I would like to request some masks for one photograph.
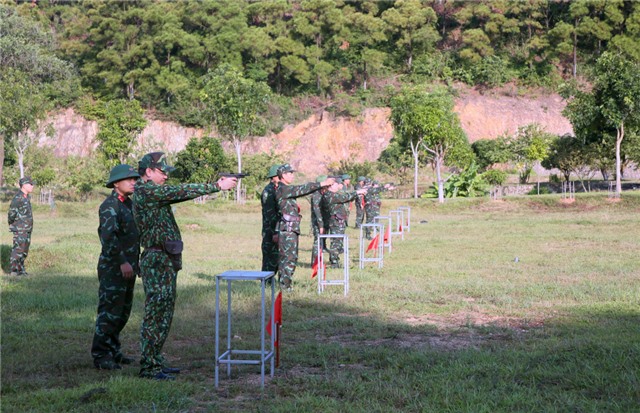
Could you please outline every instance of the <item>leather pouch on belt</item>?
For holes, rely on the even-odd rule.
[[[169,240],[164,242],[164,248],[168,255],[171,261],[173,267],[175,271],[179,271],[182,267],[182,260],[183,242],[180,240]]]

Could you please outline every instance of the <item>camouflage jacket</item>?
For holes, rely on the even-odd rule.
[[[276,186],[273,182],[269,182],[263,190],[261,195],[262,215],[262,236],[269,236],[274,234],[280,217],[276,200]]]
[[[276,200],[280,214],[280,221],[278,225],[278,230],[300,233],[300,224],[301,216],[299,211],[299,207],[295,200],[297,198],[311,193],[320,189],[320,184],[314,182],[301,185],[286,185],[281,181],[276,191]]]
[[[369,188],[367,192],[364,196],[364,201],[365,205],[378,204],[378,206],[381,202],[381,198],[380,193],[384,191],[386,189],[382,186],[374,186],[370,188]]]
[[[158,185],[150,181],[137,180],[133,197],[133,210],[135,222],[138,228],[141,247],[147,248],[152,247],[162,247],[165,241],[172,240],[181,240],[181,235],[171,208],[172,204],[181,202],[196,198],[200,196],[219,191],[218,185],[214,183],[200,184]]]
[[[321,207],[321,203],[323,196],[322,191],[316,191],[311,194],[310,198],[311,208],[311,223],[312,227],[317,228],[324,228],[328,222],[325,222],[326,216],[323,212],[324,212]]]
[[[356,207],[359,208],[363,208],[364,206],[364,195],[357,195],[356,198]],[[359,183],[356,183],[355,186],[355,190],[360,189],[364,187],[364,185]]]
[[[347,218],[347,209],[348,203],[356,198],[357,193],[353,191],[344,192],[346,191],[335,192],[327,191],[323,197],[323,207],[329,219],[332,224],[336,220],[340,220],[345,221]]]
[[[33,228],[33,220],[32,209],[30,201],[30,196],[23,193],[22,191],[18,191],[12,200],[8,212],[8,221],[10,232],[31,232]]]
[[[111,195],[100,205],[99,212],[99,222],[98,233],[102,247],[101,254],[99,260],[99,265],[120,265],[128,262],[133,267],[135,274],[139,273],[139,259],[140,251],[139,236],[137,228],[135,224],[132,209],[132,200],[129,198],[121,199],[114,190]]]

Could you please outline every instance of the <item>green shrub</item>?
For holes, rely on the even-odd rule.
[[[503,171],[495,169],[490,169],[482,174],[481,176],[484,181],[491,185],[502,185],[506,182],[507,178],[507,173]]]

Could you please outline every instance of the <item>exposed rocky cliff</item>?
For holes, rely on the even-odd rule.
[[[271,152],[281,154],[300,171],[306,174],[317,174],[325,170],[328,163],[346,159],[353,159],[360,162],[365,160],[374,161],[388,144],[394,133],[388,119],[390,110],[386,108],[366,109],[358,118],[335,117],[326,112],[319,115],[315,115],[296,125],[289,125],[280,133],[254,139],[245,145],[244,153]],[[456,101],[455,109],[471,142],[485,138],[494,138],[505,133],[512,133],[520,126],[535,122],[541,124],[548,132],[561,135],[572,132],[570,123],[561,113],[565,105],[561,97],[555,94],[548,94],[527,98],[515,96],[493,95],[483,95],[474,90],[464,90]],[[52,138],[42,137],[39,144],[51,146],[57,156],[75,155],[88,156],[97,145],[95,138],[97,131],[97,124],[78,115],[70,108],[51,117],[57,134]],[[174,123],[155,120],[150,120],[139,141],[144,149],[175,152],[183,150],[190,138],[204,136],[204,130],[182,127]]]

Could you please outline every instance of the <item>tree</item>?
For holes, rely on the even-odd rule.
[[[215,128],[222,138],[231,142],[235,148],[238,172],[242,172],[242,143],[251,137],[264,132],[264,122],[261,116],[266,112],[268,103],[271,98],[271,89],[263,82],[258,82],[245,78],[239,70],[230,65],[222,65],[207,76],[204,86],[200,93],[200,98],[205,107],[205,116]]]
[[[116,99],[105,102],[99,102],[87,109],[84,113],[87,118],[98,121],[99,129],[96,138],[100,143],[99,148],[109,168],[121,163],[125,163],[135,145],[136,140],[146,125],[147,121],[144,116],[144,112],[138,101],[123,99]]]
[[[411,71],[414,55],[428,51],[434,48],[436,43],[440,38],[436,28],[437,16],[433,9],[417,0],[399,0],[395,2],[394,7],[383,12],[382,18],[387,24],[390,30],[396,46],[399,50],[404,52],[406,67]]]
[[[410,148],[414,159],[414,197],[418,198],[417,189],[417,180],[420,151],[425,152],[436,172],[439,202],[444,202],[444,196],[442,172],[446,158],[456,147],[468,145],[467,139],[459,123],[458,117],[453,110],[453,100],[449,95],[442,93],[429,93],[417,88],[406,88],[391,100],[391,121],[394,127],[394,139],[397,139],[400,145]]]
[[[564,113],[570,119],[577,137],[581,138],[586,142],[602,142],[613,141],[615,156],[616,193],[619,197],[621,193],[622,157],[622,144],[626,133],[637,134],[640,127],[640,65],[637,60],[633,60],[621,52],[606,52],[597,60],[592,90],[588,92],[578,90],[574,91]]]
[[[71,66],[54,55],[55,47],[52,34],[37,23],[19,15],[15,8],[0,5],[0,138],[0,186],[3,181],[3,167],[5,155],[5,143],[16,151],[21,177],[24,173],[24,153],[43,131],[52,132],[43,122],[49,110],[54,107],[54,100],[65,88],[61,86],[62,82],[69,80],[72,76]]]
[[[219,139],[210,137],[196,138],[195,137],[190,139],[185,148],[177,154],[177,159],[175,163],[176,170],[174,175],[182,182],[210,182],[215,181],[216,174],[222,171],[227,167],[228,161],[225,154]]]
[[[519,170],[519,180],[522,184],[527,183],[535,163],[541,161],[546,158],[549,150],[549,146],[552,136],[544,131],[540,125],[534,123],[519,128],[515,134],[505,139],[507,148],[510,153],[511,161],[515,162],[516,166]]]

